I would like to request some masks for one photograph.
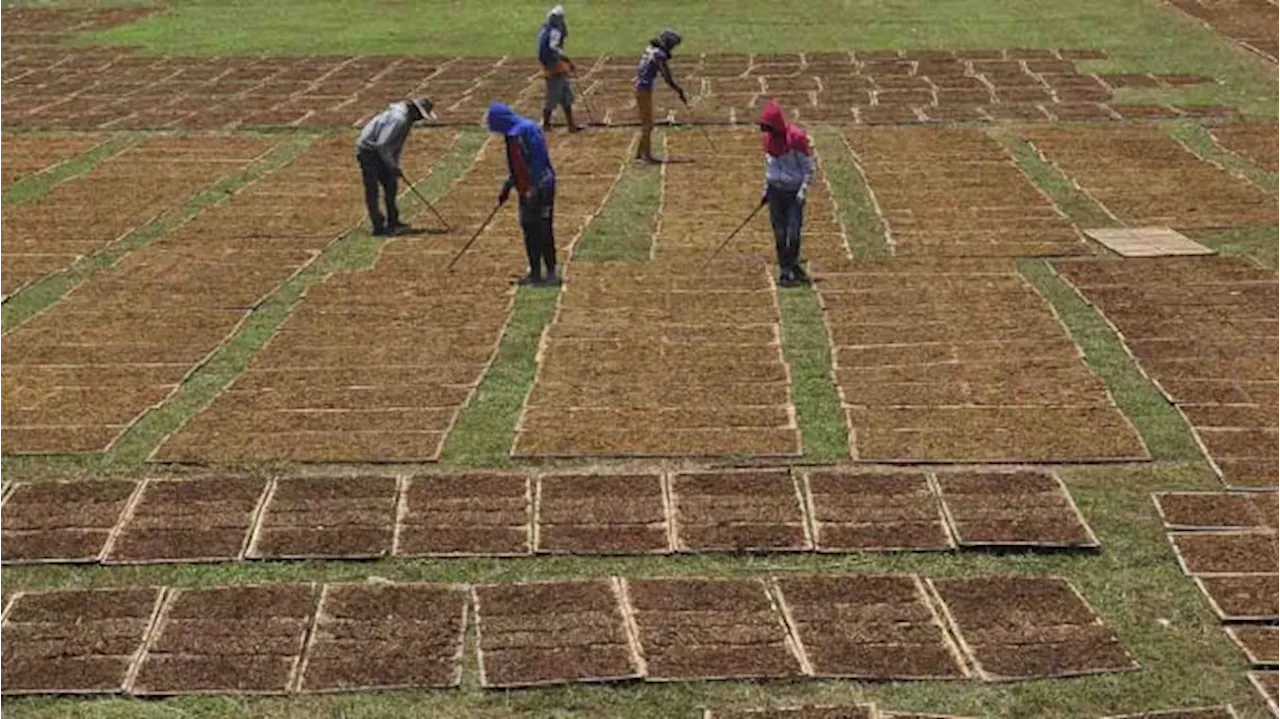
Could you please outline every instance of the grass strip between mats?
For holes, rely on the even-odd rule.
[[[79,284],[108,269],[126,254],[146,246],[159,239],[172,229],[193,218],[205,209],[231,198],[238,190],[287,164],[307,149],[316,138],[311,135],[302,135],[284,141],[245,169],[200,191],[180,209],[169,211],[97,252],[80,258],[67,267],[23,288],[6,299],[0,309],[0,325],[4,332],[10,332],[36,315],[48,309]]]
[[[838,216],[845,229],[847,242],[855,260],[875,260],[889,258],[893,253],[886,236],[886,231],[866,182],[839,130],[831,127],[824,127],[813,133],[814,145],[828,181]]]
[[[1082,190],[1058,167],[1045,159],[1032,144],[1007,130],[998,130],[990,133],[992,137],[1002,144],[1012,156],[1017,167],[1054,202],[1061,211],[1070,219],[1082,228],[1101,228],[1122,227],[1122,223],[1108,213],[1102,205]],[[1096,243],[1090,243],[1091,247],[1097,249]]]
[[[113,135],[102,142],[71,159],[17,180],[0,197],[0,202],[7,208],[43,196],[59,183],[91,171],[104,161],[137,144],[146,136],[142,133],[134,132],[126,132]]]
[[[252,357],[283,324],[308,286],[323,280],[330,272],[365,268],[375,262],[380,243],[361,226],[329,245],[316,260],[286,281],[260,306],[253,311],[234,337],[180,386],[178,392],[159,407],[148,412],[127,431],[110,454],[108,461],[141,464],[164,438],[183,424],[246,369]],[[484,140],[484,134],[468,132],[461,134],[449,153],[433,166],[430,176],[420,184],[419,192],[429,199],[437,197],[449,188],[454,180],[470,165]],[[426,208],[406,189],[402,210],[406,217],[411,217]]]
[[[1105,382],[1116,403],[1138,430],[1153,460],[1192,460],[1203,458],[1187,423],[1176,409],[1141,371],[1120,338],[1095,307],[1089,304],[1067,283],[1056,274],[1046,260],[1026,258],[1018,260],[1019,270],[1053,306],[1074,341],[1084,352],[1084,363]]]

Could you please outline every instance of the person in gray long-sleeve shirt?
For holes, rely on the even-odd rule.
[[[400,222],[396,202],[398,178],[404,177],[400,165],[400,156],[413,123],[425,119],[435,119],[432,103],[425,98],[394,103],[369,121],[362,130],[356,143],[356,154],[361,171],[366,203],[374,236],[391,236],[408,229],[408,225]],[[386,218],[379,212],[378,201],[379,184],[385,192]]]

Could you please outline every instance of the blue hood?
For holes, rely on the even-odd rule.
[[[493,102],[489,108],[487,116],[487,126],[489,131],[506,135],[512,134],[521,117],[515,113],[511,107],[501,102]]]

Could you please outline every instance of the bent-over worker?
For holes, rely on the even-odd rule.
[[[432,102],[426,99],[415,99],[393,103],[367,123],[362,130],[356,143],[356,153],[361,172],[367,208],[374,236],[392,236],[407,230],[410,226],[400,221],[396,202],[398,178],[404,177],[400,164],[401,154],[413,123],[426,119],[435,119]],[[378,202],[379,184],[385,194],[386,216],[379,212]]]

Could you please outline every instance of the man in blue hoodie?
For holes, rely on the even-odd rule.
[[[522,285],[558,285],[553,224],[556,177],[549,156],[544,134],[536,122],[518,115],[506,104],[495,102],[490,105],[487,116],[488,130],[504,136],[509,175],[502,187],[498,200],[499,205],[506,203],[513,188],[517,190],[519,199],[519,214],[530,270],[529,275],[518,281]]]
[[[357,158],[361,171],[367,208],[374,236],[392,236],[408,229],[408,225],[400,222],[396,204],[397,180],[403,176],[400,164],[400,157],[412,125],[420,120],[435,119],[432,102],[425,98],[392,103],[387,109],[370,120],[361,131],[356,144]],[[378,204],[379,184],[385,193],[386,217],[380,214]]]

